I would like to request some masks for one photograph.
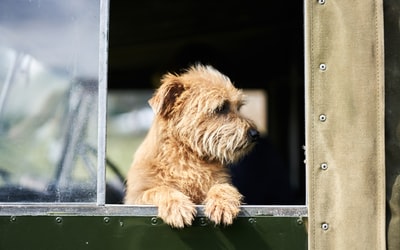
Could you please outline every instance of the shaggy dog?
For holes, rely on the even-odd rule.
[[[191,67],[181,74],[167,74],[162,77],[160,86],[149,102],[155,114],[153,123],[146,137],[134,155],[134,159],[128,174],[125,204],[149,204],[158,206],[158,216],[166,223],[176,228],[182,228],[191,224],[196,214],[196,204],[204,204],[204,214],[216,224],[230,225],[238,214],[240,210],[242,196],[232,184],[227,164],[236,162],[250,151],[259,134],[253,122],[241,115],[239,111],[244,102],[242,92],[234,87],[229,78],[210,66],[199,64]]]

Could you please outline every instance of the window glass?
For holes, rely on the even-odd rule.
[[[98,115],[99,25],[100,1],[79,1],[29,0],[23,1],[5,0],[0,2],[0,77],[0,202],[96,202]]]

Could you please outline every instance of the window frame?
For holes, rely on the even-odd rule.
[[[107,112],[107,87],[108,51],[109,29],[109,11],[110,7],[109,0],[99,0],[100,6],[99,58],[98,95],[98,132],[97,145],[98,149],[97,154],[97,195],[96,202],[64,202],[60,203],[46,202],[31,202],[27,203],[15,202],[0,202],[0,216],[56,216],[60,215],[67,216],[157,216],[157,207],[149,205],[124,205],[106,204],[106,148],[107,140],[106,136]],[[286,217],[306,217],[308,212],[307,204],[303,205],[242,205],[239,217],[269,216]],[[203,205],[196,205],[197,213],[197,217],[204,217]]]

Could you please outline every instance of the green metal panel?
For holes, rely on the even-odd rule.
[[[205,218],[199,217],[195,219],[193,226],[183,229],[173,229],[155,217],[103,216],[0,216],[0,250],[32,250],[36,249],[45,250],[71,249],[75,250],[84,249],[143,249],[148,250],[155,249],[172,250],[187,249],[244,249],[248,250],[259,249],[277,249],[281,250],[288,249],[292,250],[301,249],[307,249],[307,239],[304,218],[294,217],[275,217],[271,216],[249,217],[239,217],[232,226],[224,227],[211,225]]]

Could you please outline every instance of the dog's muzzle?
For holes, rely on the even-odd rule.
[[[255,129],[251,128],[248,131],[248,137],[250,142],[254,142],[258,140],[260,136],[259,132]]]

